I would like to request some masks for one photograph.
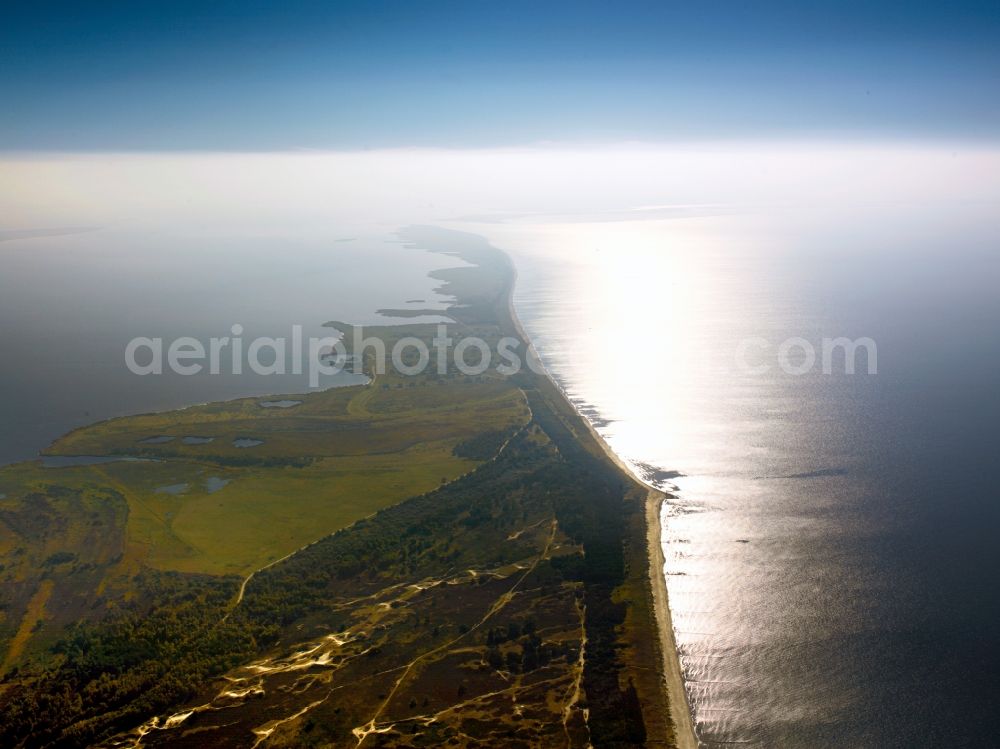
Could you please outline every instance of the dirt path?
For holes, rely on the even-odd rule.
[[[379,725],[378,719],[390,704],[394,696],[409,675],[419,664],[429,660],[434,656],[449,649],[473,632],[479,630],[496,614],[507,606],[524,580],[534,572],[540,562],[548,559],[553,545],[558,527],[557,521],[553,518],[551,522],[550,533],[545,546],[529,567],[490,607],[482,618],[457,637],[418,656],[406,665],[402,673],[367,724],[355,728],[351,731],[357,739],[357,747],[361,747],[369,735],[387,730]]]

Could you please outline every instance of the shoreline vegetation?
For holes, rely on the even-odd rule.
[[[16,747],[288,747],[547,746],[696,747],[667,606],[658,512],[665,495],[645,485],[621,462],[550,377],[523,369],[520,373],[380,375],[368,383],[296,396],[296,408],[261,408],[259,397],[112,420],[73,431],[51,445],[46,455],[139,455],[156,460],[111,462],[47,469],[35,462],[0,468],[0,700],[0,745]],[[432,273],[455,302],[447,309],[455,333],[480,336],[494,348],[505,335],[530,343],[513,309],[514,265],[506,255],[475,235],[430,227],[410,227],[400,234],[410,246],[463,258],[470,265]],[[430,340],[436,325],[395,325],[371,330],[389,344],[406,336]],[[233,441],[254,436],[256,446],[239,450]],[[350,340],[346,323],[329,323]]]
[[[585,415],[579,412],[559,386],[554,375],[548,371],[546,377],[559,392],[566,407],[572,410],[606,457],[621,472],[648,492],[645,504],[644,522],[646,531],[645,547],[648,551],[649,604],[652,608],[657,630],[656,635],[661,651],[661,669],[666,692],[666,708],[671,717],[673,746],[677,749],[698,749],[699,743],[687,695],[680,658],[672,623],[672,617],[664,573],[665,561],[662,545],[661,513],[664,502],[672,497],[666,493],[648,485],[636,476],[635,472],[618,456]],[[531,340],[520,321],[514,303],[516,269],[511,261],[512,277],[509,288],[507,311],[508,319],[518,338],[527,345]]]

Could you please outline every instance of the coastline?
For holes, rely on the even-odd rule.
[[[650,486],[637,477],[630,467],[615,453],[586,417],[575,408],[546,366],[538,360],[544,370],[544,376],[586,428],[595,444],[612,463],[631,481],[646,492],[644,519],[650,601],[659,638],[659,649],[661,656],[660,671],[668,702],[667,706],[672,722],[676,749],[696,749],[700,747],[685,687],[679,653],[674,633],[666,583],[663,571],[665,563],[662,546],[660,513],[667,494]],[[517,315],[514,303],[514,295],[518,274],[513,260],[504,253],[511,267],[511,279],[507,297],[507,318],[513,329],[526,346],[531,346],[531,340]]]
[[[662,546],[660,517],[665,495],[652,489],[648,494],[645,513],[649,556],[649,576],[656,622],[660,638],[663,661],[662,668],[670,703],[670,711],[674,726],[675,739],[678,749],[698,749],[699,743],[686,691],[680,659],[673,628],[667,588],[663,571],[665,563]]]
[[[610,541],[614,550],[621,550],[624,573],[617,572],[593,586],[597,614],[579,620],[587,634],[593,626],[600,636],[592,641],[611,645],[604,651],[587,651],[587,664],[611,665],[590,693],[590,716],[583,719],[588,732],[591,718],[601,728],[625,726],[634,745],[696,749],[699,745],[693,726],[671,622],[660,541],[659,507],[668,495],[647,485],[610,447],[586,417],[574,405],[548,369],[543,366],[522,372],[521,395],[538,399],[540,422],[574,464],[593,472],[605,490],[594,493],[607,524],[591,526],[591,538]],[[525,347],[532,343],[516,313],[513,299],[518,274],[511,258],[491,247],[503,260],[503,284],[493,284],[480,308],[468,304],[469,317],[487,312],[488,325],[517,336]],[[239,604],[251,580],[259,573],[279,565],[318,543],[317,539],[254,571],[244,578],[233,605]],[[601,714],[595,706],[606,695],[616,695],[602,706]],[[577,498],[588,496],[589,486],[581,485]],[[614,612],[614,619],[606,615],[604,606]],[[229,609],[221,616],[222,623],[229,619]],[[175,411],[184,412],[196,406],[186,406]],[[601,559],[601,545],[594,559]],[[255,400],[258,396],[231,401]],[[372,390],[374,377],[366,385]],[[56,442],[45,451],[54,451]]]

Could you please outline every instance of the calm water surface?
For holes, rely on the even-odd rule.
[[[210,337],[230,336],[233,324],[243,325],[245,346],[257,336],[290,337],[293,325],[302,325],[305,338],[330,336],[323,323],[334,319],[360,324],[386,323],[378,308],[405,308],[413,297],[428,301],[414,306],[434,308],[442,300],[427,272],[447,264],[440,256],[416,252],[393,239],[391,230],[375,234],[316,232],[263,237],[239,233],[108,229],[75,234],[0,241],[0,353],[0,465],[33,457],[52,440],[71,429],[112,416],[155,411],[232,398],[307,391],[308,377],[292,375],[257,376],[248,371],[239,377],[225,367],[222,374],[135,376],[125,366],[126,343],[138,336],[164,339],[164,347],[180,336],[192,336],[206,344]],[[357,379],[345,374],[324,384],[346,384]]]
[[[134,336],[225,336],[235,322],[245,326],[244,338],[288,335],[293,323],[318,336],[329,319],[379,323],[378,308],[440,303],[428,271],[452,262],[387,240],[397,226],[511,208],[496,222],[469,218],[449,225],[477,232],[513,254],[520,270],[516,307],[551,370],[624,458],[651,481],[676,491],[663,518],[669,592],[691,701],[704,745],[843,749],[879,747],[995,747],[1000,733],[1000,542],[1000,496],[993,470],[1000,441],[1000,212],[964,187],[965,202],[849,202],[858,188],[891,174],[893,196],[925,183],[860,160],[836,209],[806,211],[708,205],[733,184],[744,184],[744,200],[756,199],[761,175],[778,174],[778,190],[792,195],[840,166],[842,158],[822,158],[823,169],[797,177],[800,158],[751,157],[752,168],[732,170],[726,153],[692,156],[699,168],[648,167],[646,157],[602,159],[586,170],[559,153],[536,170],[541,187],[526,185],[520,161],[506,153],[486,165],[525,189],[503,193],[491,180],[454,178],[429,196],[423,161],[408,179],[384,179],[348,169],[339,193],[298,177],[289,185],[294,201],[273,207],[300,222],[338,206],[344,215],[392,189],[408,208],[374,230],[345,225],[333,231],[202,226],[207,215],[242,216],[276,200],[273,178],[250,181],[266,187],[256,202],[245,200],[233,180],[231,203],[149,229],[125,222],[91,233],[0,240],[0,464],[32,457],[60,433],[97,419],[234,397],[303,392],[303,377],[135,377],[123,365],[124,346]],[[820,348],[823,337],[871,337],[878,345],[878,374],[785,374],[778,366],[775,347],[792,335]],[[109,202],[123,217],[160,203],[143,191],[163,182],[154,174]],[[546,200],[555,207],[633,205],[628,211],[547,219],[526,212]],[[746,338],[764,339],[772,348],[749,350],[749,364],[769,366],[761,375],[736,368],[733,353]],[[689,195],[681,209],[657,210],[662,195]],[[433,166],[451,158],[433,153]]]
[[[651,481],[677,492],[663,517],[669,595],[689,693],[703,745],[771,747],[994,747],[1000,734],[1000,543],[1000,496],[993,470],[1000,438],[1000,222],[995,211],[973,206],[936,213],[931,206],[866,207],[813,218],[773,211],[660,220],[544,223],[476,227],[516,255],[521,274],[516,306],[547,364],[572,398],[592,411],[612,447]],[[778,366],[776,346],[793,335],[820,347],[823,337],[870,337],[877,342],[877,375],[868,375],[862,354],[858,373],[787,375]],[[742,372],[733,356],[741,339],[765,338],[774,348],[749,350],[748,364],[771,366],[764,375]]]

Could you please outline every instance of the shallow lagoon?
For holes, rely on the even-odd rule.
[[[231,334],[231,325],[242,324],[246,342],[257,336],[291,336],[292,325],[302,325],[304,336],[327,337],[332,332],[322,324],[333,318],[361,324],[386,323],[377,309],[399,307],[418,290],[432,308],[446,301],[433,291],[438,283],[426,276],[430,270],[448,265],[448,259],[411,250],[394,240],[391,229],[341,242],[331,237],[268,239],[169,232],[102,229],[61,235],[20,237],[2,242],[3,271],[0,275],[0,317],[11,323],[0,327],[0,348],[6,353],[0,372],[0,464],[32,458],[55,438],[76,427],[119,415],[167,410],[203,402],[308,391],[307,375],[219,374],[137,376],[127,369],[123,352],[133,337],[161,337],[166,343],[185,335],[204,341]],[[363,382],[365,378],[346,373],[323,379],[322,386]],[[295,407],[293,403],[266,401],[278,408]],[[148,444],[161,444],[166,438],[152,434]],[[185,444],[204,444],[194,435]]]
[[[991,746],[1000,732],[1000,668],[997,509],[992,471],[999,422],[997,345],[1000,172],[997,152],[967,144],[926,147],[892,143],[806,146],[755,143],[599,150],[392,153],[69,158],[11,166],[3,212],[23,228],[89,226],[100,231],[8,233],[2,245],[0,462],[32,457],[57,434],[97,419],[235,397],[266,397],[303,391],[302,378],[134,377],[121,364],[125,342],[134,336],[223,335],[237,322],[254,335],[285,335],[294,323],[310,334],[331,317],[374,324],[376,309],[436,299],[427,271],[450,262],[385,240],[398,226],[440,222],[483,234],[518,256],[518,310],[552,371],[620,454],[652,481],[676,487],[678,500],[664,517],[668,584],[690,692],[705,745],[808,748],[835,747]],[[732,376],[733,344],[743,335],[818,337],[872,335],[879,341],[880,375],[872,380]]]
[[[237,438],[232,441],[233,446],[242,449],[255,447],[264,444],[264,441],[256,438]]]

